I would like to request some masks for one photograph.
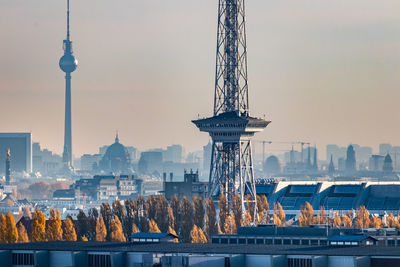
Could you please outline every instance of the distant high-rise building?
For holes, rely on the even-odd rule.
[[[7,149],[6,154],[6,161],[5,166],[6,170],[5,172],[6,184],[9,185],[11,180],[11,154],[10,149]]]
[[[355,153],[353,145],[349,145],[347,150],[346,157],[346,171],[349,172],[354,172],[356,169],[356,160]]]
[[[384,156],[380,155],[373,155],[370,157],[369,164],[369,171],[379,172],[382,171],[384,162]]]
[[[81,163],[81,170],[88,171],[95,171],[99,168],[99,164],[103,156],[104,155],[98,154],[93,154],[95,155],[87,154],[83,154],[80,159]]]
[[[342,157],[338,159],[338,170],[341,171],[345,171],[346,167],[346,159]]]
[[[331,155],[330,163],[329,165],[328,172],[329,174],[333,174],[335,172],[335,168],[333,160],[333,156]]]
[[[318,162],[317,149],[315,145],[314,149],[314,153],[312,169],[314,170],[318,170]]]
[[[65,88],[65,126],[64,141],[63,162],[66,167],[72,167],[72,152],[71,113],[71,74],[77,67],[78,63],[73,54],[72,45],[72,41],[70,40],[69,19],[69,0],[67,0],[67,37],[63,42],[63,46],[64,54],[59,61],[59,65],[62,71],[66,73],[65,80],[66,83]]]
[[[156,173],[161,174],[163,167],[163,156],[161,151],[145,151],[147,152],[142,152],[138,164],[139,172],[143,174],[145,173],[150,174]]]
[[[11,159],[13,166],[13,172],[25,172],[30,173],[32,170],[32,156],[31,151],[32,147],[31,140],[31,133],[0,133],[0,151],[4,151],[0,155],[0,162],[5,162],[7,157],[5,151],[8,149],[13,152],[11,154]],[[5,174],[5,165],[0,163],[0,173]]]
[[[386,155],[388,152],[389,154],[392,149],[392,145],[387,143],[382,143],[384,144],[380,144],[379,147],[379,154],[382,155]]]
[[[208,174],[210,170],[211,157],[212,149],[212,145],[210,141],[209,141],[207,145],[203,146],[203,170]]]
[[[385,157],[383,167],[383,171],[389,173],[393,172],[393,164],[390,154],[387,154]]]
[[[169,161],[178,163],[182,162],[183,152],[183,147],[180,145],[171,145],[170,147],[169,145],[164,153],[163,158],[164,161]]]

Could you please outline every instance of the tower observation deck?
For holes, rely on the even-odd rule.
[[[63,42],[63,46],[64,54],[59,61],[59,65],[62,71],[66,73],[65,80],[66,84],[65,93],[65,125],[64,142],[63,159],[64,167],[72,168],[72,145],[71,107],[71,74],[77,67],[78,63],[73,54],[72,45],[72,41],[70,40],[69,19],[69,0],[67,0],[67,37]]]
[[[245,9],[244,0],[219,0],[216,61],[214,108],[213,117],[195,120],[191,121],[202,131],[209,133],[213,140],[209,181],[209,195],[213,196],[220,193],[225,194],[228,200],[229,209],[231,209],[231,200],[234,193],[239,192],[242,202],[242,210],[244,211],[245,193],[250,195],[252,201],[256,203],[256,196],[251,143],[251,137],[257,132],[263,131],[270,121],[249,116],[247,68],[247,54],[245,20]],[[256,213],[256,205],[254,205]]]

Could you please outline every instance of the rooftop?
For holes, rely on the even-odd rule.
[[[155,244],[96,242],[71,242],[61,241],[59,242],[29,243],[21,244],[0,244],[0,250],[37,250],[68,251],[85,251],[108,252],[146,252],[169,253],[215,254],[247,254],[270,255],[324,255],[347,256],[400,256],[400,251],[397,247],[369,246],[351,247],[311,246],[264,245],[252,245],[214,244],[195,244],[173,243],[164,243],[161,247],[159,243]]]

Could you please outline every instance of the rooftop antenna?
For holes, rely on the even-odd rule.
[[[69,42],[70,38],[70,34],[69,19],[70,14],[69,7],[69,0],[67,0],[67,39]]]

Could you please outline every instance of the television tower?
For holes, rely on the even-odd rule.
[[[256,195],[251,144],[251,137],[257,132],[263,131],[270,122],[263,119],[252,117],[249,114],[246,35],[245,26],[245,9],[244,0],[219,0],[218,17],[216,63],[214,107],[213,117],[191,121],[202,131],[209,133],[213,140],[209,181],[209,195],[213,196],[220,193],[225,194],[228,200],[229,209],[231,209],[231,198],[236,191],[240,194],[242,202],[242,210],[244,211],[245,195],[249,194],[252,201],[256,204]]]
[[[68,167],[72,167],[72,145],[71,122],[71,73],[77,68],[78,62],[73,55],[72,46],[72,42],[70,41],[69,20],[69,0],[67,0],[67,36],[63,43],[64,55],[60,58],[59,65],[62,71],[66,73],[65,80],[66,84],[65,97],[65,127],[64,140],[63,161],[64,165]]]

